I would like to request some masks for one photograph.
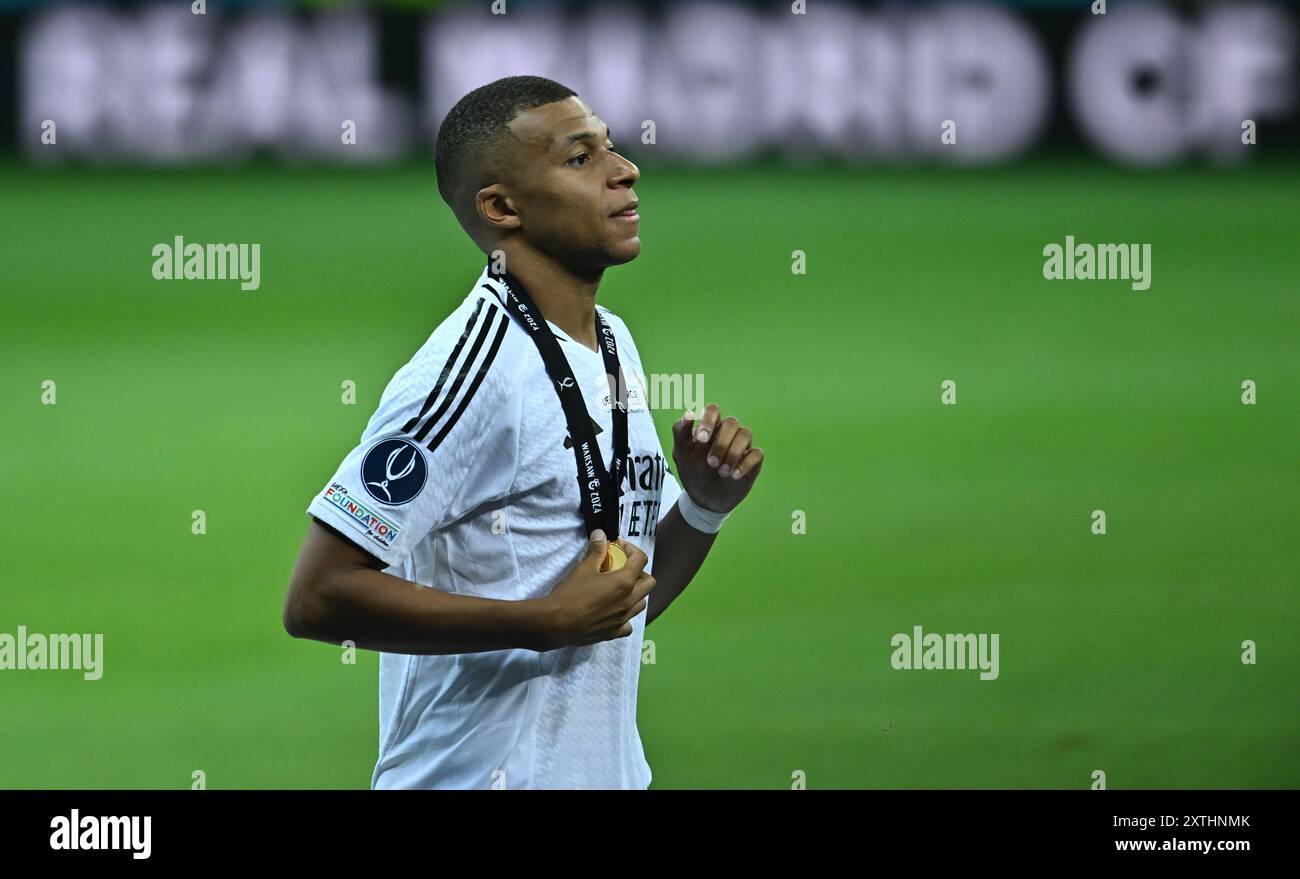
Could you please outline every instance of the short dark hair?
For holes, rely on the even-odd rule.
[[[519,112],[563,100],[576,94],[573,90],[553,80],[536,76],[511,76],[502,78],[473,90],[460,99],[447,114],[438,131],[435,152],[435,165],[438,189],[443,199],[464,223],[461,211],[468,206],[456,204],[465,183],[486,171],[496,143],[508,125]]]

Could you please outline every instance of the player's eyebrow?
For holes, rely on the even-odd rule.
[[[583,140],[593,140],[597,137],[596,132],[586,131],[570,135],[561,143],[560,149],[566,149],[574,143]],[[609,127],[606,124],[605,133],[606,140],[612,140]]]

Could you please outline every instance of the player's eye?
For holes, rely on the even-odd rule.
[[[580,166],[586,162],[579,162],[579,160],[589,160],[590,156],[586,153],[581,153],[568,160],[568,164]]]

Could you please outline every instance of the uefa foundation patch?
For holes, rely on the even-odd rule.
[[[338,483],[333,483],[324,490],[322,497],[343,512],[350,523],[374,542],[387,549],[392,547],[400,532],[400,528],[377,514],[361,502],[350,496],[347,488]]]

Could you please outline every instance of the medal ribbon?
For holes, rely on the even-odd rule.
[[[574,454],[581,501],[580,511],[588,533],[600,527],[611,542],[619,537],[619,488],[625,474],[628,451],[627,388],[620,365],[614,334],[597,309],[595,313],[595,327],[608,381],[611,386],[611,414],[613,425],[613,474],[606,470],[590,416],[583,399],[582,391],[559,344],[526,288],[508,272],[498,275],[489,268],[489,277],[502,284],[511,306],[507,309],[525,330],[535,344],[558,396],[565,416]]]

